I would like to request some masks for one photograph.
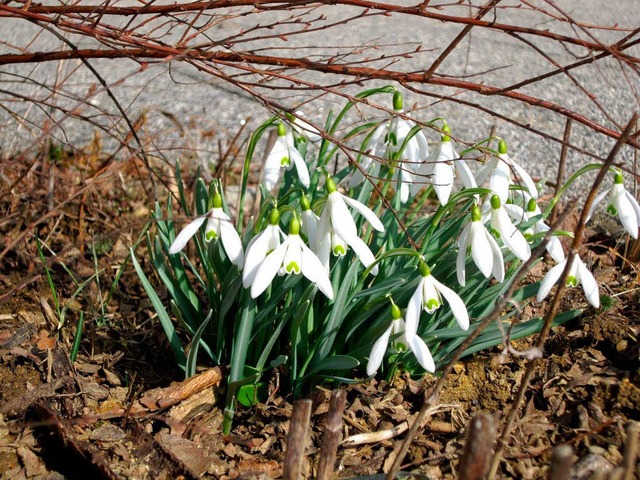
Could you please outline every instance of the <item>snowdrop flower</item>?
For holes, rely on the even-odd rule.
[[[529,196],[526,192],[523,192],[527,207],[526,210],[517,205],[508,203],[503,206],[510,217],[514,220],[520,222],[525,222],[534,217],[541,215],[542,213],[535,200]],[[546,247],[547,251],[556,263],[563,261],[565,257],[562,245],[558,237],[553,234],[547,242]],[[541,219],[524,232],[525,238],[537,234],[546,234],[551,228]]]
[[[477,172],[476,179],[478,184],[482,184],[490,173],[489,187],[500,199],[505,204],[509,194],[509,187],[513,182],[511,174],[513,169],[517,173],[520,178],[532,197],[538,199],[538,194],[537,187],[528,173],[507,154],[507,145],[504,140],[500,140],[498,149],[499,155],[488,160],[482,168]]]
[[[365,178],[363,171],[372,176],[377,176],[380,169],[379,159],[385,159],[390,161],[390,168],[393,168],[393,178],[399,182],[399,192],[401,200],[404,204],[409,200],[410,192],[410,185],[414,183],[414,172],[429,154],[428,143],[422,131],[418,132],[408,140],[402,151],[401,150],[412,129],[416,126],[414,122],[395,116],[391,120],[380,125],[374,132],[368,141],[365,150],[370,155],[364,155],[361,165],[362,171],[357,168],[349,183],[350,188],[359,185]],[[396,90],[393,97],[393,107],[395,112],[400,114],[404,113],[402,94]]]
[[[574,287],[581,283],[588,301],[594,308],[599,308],[600,302],[598,287],[597,283],[593,275],[587,268],[580,258],[578,254],[576,254],[568,276],[566,282],[566,287]],[[543,279],[536,299],[540,302],[548,295],[551,289],[559,280],[566,266],[568,259],[564,260],[549,270]]]
[[[446,299],[458,324],[463,330],[467,330],[469,326],[469,317],[466,307],[460,297],[452,290],[441,283],[432,276],[429,268],[422,260],[419,267],[422,277],[415,292],[411,298],[407,307],[406,316],[406,330],[412,334],[416,334],[421,311],[424,309],[427,313],[431,314],[442,305],[442,296]]]
[[[317,240],[317,231],[320,218],[311,209],[311,205],[309,199],[305,194],[301,199],[302,214],[301,215],[302,222],[301,226],[302,232],[306,235],[312,250],[317,253],[318,249]]]
[[[510,251],[519,259],[524,262],[528,260],[531,256],[531,249],[525,237],[512,223],[506,210],[502,205],[500,198],[495,194],[491,196],[490,203],[491,207],[490,222],[491,228],[498,233],[499,237]]]
[[[366,369],[367,375],[371,376],[375,374],[382,363],[391,335],[395,337],[391,342],[392,347],[398,352],[403,352],[407,350],[413,352],[420,365],[427,371],[431,373],[435,372],[435,364],[431,354],[425,342],[417,335],[407,335],[405,323],[401,316],[400,308],[392,301],[391,310],[392,322],[385,332],[378,338],[374,344],[370,354]]]
[[[284,235],[278,225],[280,216],[277,209],[273,209],[270,214],[269,219],[269,223],[266,228],[252,239],[247,247],[242,278],[244,288],[248,288],[253,283],[257,270],[268,254],[275,250],[280,244]]]
[[[238,233],[232,223],[228,215],[225,214],[222,208],[222,196],[217,192],[213,199],[213,208],[208,212],[192,221],[180,232],[171,245],[169,250],[169,254],[175,254],[182,250],[186,244],[197,232],[206,219],[205,240],[209,242],[214,239],[220,238],[223,247],[230,261],[239,268],[242,268],[244,261],[244,255],[242,242]]]
[[[299,235],[300,223],[298,219],[294,217],[291,221],[289,227],[289,234],[283,242],[274,250],[266,256],[257,269],[253,278],[250,291],[252,298],[256,298],[267,289],[275,277],[280,271],[287,274],[302,274],[317,286],[320,291],[332,301],[334,294],[328,273],[318,258],[304,243]]]
[[[315,143],[322,139],[320,132],[317,128],[301,118],[304,114],[300,111],[296,111],[295,116],[288,113],[286,115],[291,123],[291,127],[298,136],[298,138],[302,138],[310,141]]]
[[[614,185],[606,191],[598,195],[594,201],[587,218],[590,219],[597,204],[603,200],[608,194],[607,205],[607,211],[612,215],[618,215],[623,226],[632,238],[638,239],[638,228],[640,224],[640,206],[634,196],[625,189],[623,182],[623,176],[621,171],[616,171],[614,179]]]
[[[475,204],[472,208],[472,221],[467,224],[463,230],[458,240],[458,244],[459,250],[456,263],[457,277],[459,282],[463,287],[465,284],[465,260],[469,249],[475,264],[485,277],[488,278],[492,275],[501,283],[504,279],[504,263],[501,251],[496,242],[483,224],[480,208]]]
[[[437,149],[425,162],[421,164],[418,170],[418,176],[430,176],[432,184],[441,205],[445,205],[448,201],[453,188],[454,172],[457,172],[465,188],[475,188],[477,185],[473,174],[465,161],[461,159],[453,147],[450,136],[450,127],[445,124],[442,129],[444,133],[441,136],[441,142]],[[415,182],[414,185],[419,190],[420,184]]]
[[[281,169],[285,168],[288,170],[295,166],[300,181],[304,186],[308,188],[310,184],[309,172],[306,164],[302,156],[295,147],[292,133],[287,131],[284,123],[278,123],[278,136],[273,147],[266,160],[264,168],[264,183],[267,190],[272,191],[275,187],[279,180]]]
[[[345,256],[348,247],[352,248],[365,267],[369,267],[375,261],[375,257],[365,242],[359,237],[356,225],[346,205],[353,208],[366,218],[377,231],[384,232],[384,227],[381,222],[367,206],[338,192],[334,180],[328,177],[326,183],[327,189],[329,194],[325,206],[318,223],[316,240],[318,248],[318,256],[328,271],[329,265],[329,258],[331,253],[337,256]],[[371,271],[372,275],[377,275],[378,270],[377,265]]]

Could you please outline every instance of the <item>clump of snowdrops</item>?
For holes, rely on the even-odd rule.
[[[273,117],[258,128],[248,144],[236,217],[232,217],[220,182],[197,180],[194,192],[185,192],[179,165],[176,170],[182,213],[192,220],[177,226],[173,220],[173,204],[156,205],[157,235],[148,239],[150,259],[171,300],[167,309],[134,258],[134,264],[160,320],[179,366],[189,375],[194,374],[198,359],[229,367],[224,430],[229,432],[236,402],[248,405],[265,397],[264,372],[279,369],[282,387],[299,397],[320,382],[357,382],[375,375],[390,376],[400,368],[412,373],[437,372],[477,323],[493,309],[497,297],[504,293],[517,270],[530,258],[533,247],[544,241],[549,255],[557,263],[541,282],[520,287],[499,322],[484,331],[464,354],[470,354],[501,343],[508,328],[511,340],[540,330],[542,319],[517,322],[519,308],[534,297],[542,302],[562,274],[566,260],[559,236],[569,232],[550,232],[545,220],[558,196],[543,213],[537,204],[539,189],[524,167],[537,159],[509,151],[505,138],[482,139],[472,147],[454,146],[451,127],[441,117],[417,126],[404,115],[402,96],[393,86],[363,91],[357,98],[390,95],[394,113],[382,121],[365,122],[345,130],[341,124],[353,103],[349,102],[337,115],[329,114],[322,132],[303,120],[300,112]],[[640,212],[637,201],[624,189],[621,172],[615,170],[612,187],[598,197],[598,202],[608,196],[608,210],[618,215],[631,236],[637,237]],[[243,209],[251,171],[259,171],[259,140],[271,129],[278,135],[262,169],[259,214],[245,221]],[[582,285],[589,304],[599,307],[598,285],[586,265],[577,257],[566,283],[570,286]],[[560,324],[580,314],[581,309],[560,314],[554,321]],[[575,174],[565,187],[582,173],[600,166],[591,164]],[[344,153],[351,161],[338,161]]]

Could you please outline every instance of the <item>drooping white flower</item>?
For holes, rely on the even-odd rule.
[[[504,207],[510,217],[517,222],[526,222],[537,216],[541,215],[542,213],[535,200],[526,193],[522,191],[527,208],[525,209],[517,205],[509,203],[505,204]],[[545,247],[550,255],[556,263],[561,262],[565,257],[562,245],[558,236],[552,235],[547,242]],[[541,219],[524,232],[525,238],[537,234],[546,234],[551,228]]]
[[[296,111],[295,115],[287,114],[287,118],[290,120],[292,128],[298,136],[315,143],[322,139],[320,132],[317,128],[306,121],[302,119],[304,113],[300,111]]]
[[[252,298],[256,298],[267,289],[280,270],[287,274],[302,274],[317,286],[319,290],[329,298],[333,299],[333,288],[327,271],[316,255],[306,246],[300,237],[300,221],[294,217],[290,222],[289,233],[281,245],[266,256],[257,269],[253,278],[250,291]]]
[[[312,211],[310,202],[307,196],[305,194],[301,199],[301,204],[302,210],[301,217],[302,223],[301,227],[302,231],[307,237],[312,251],[317,254],[318,250],[318,237],[317,233],[320,217]]]
[[[530,175],[517,163],[507,154],[507,145],[504,140],[500,140],[498,152],[499,156],[490,158],[477,172],[476,177],[479,186],[489,177],[489,187],[500,199],[505,204],[509,195],[509,187],[514,183],[512,177],[512,170],[516,172],[519,177],[531,196],[537,200],[538,194],[537,188]]]
[[[616,171],[614,179],[614,185],[609,189],[599,194],[594,201],[588,215],[588,219],[590,219],[598,203],[608,196],[607,203],[607,211],[612,215],[618,215],[624,228],[634,240],[638,238],[638,230],[640,223],[640,206],[634,196],[625,189],[623,182],[623,176],[621,171]]]
[[[422,186],[418,179],[422,178],[431,177],[431,182],[441,205],[445,205],[448,201],[453,188],[455,172],[459,176],[465,188],[473,188],[477,187],[475,179],[471,170],[464,160],[460,159],[460,157],[453,147],[450,136],[450,128],[446,123],[443,127],[443,132],[439,146],[417,170],[416,181],[414,184],[413,193]]]
[[[587,268],[580,258],[578,254],[576,254],[566,281],[566,287],[574,287],[581,284],[588,302],[596,308],[599,308],[600,302],[598,287],[597,283],[593,275]],[[566,266],[568,258],[565,259],[549,270],[542,281],[538,292],[537,299],[540,303],[547,296],[552,288],[559,280]]]
[[[465,262],[468,249],[470,252],[475,264],[485,277],[488,278],[492,275],[501,283],[504,279],[504,263],[502,254],[499,247],[494,239],[484,226],[480,209],[476,204],[472,208],[472,221],[467,224],[463,230],[458,240],[459,251],[457,257],[456,268],[458,281],[463,287],[466,282]]]
[[[337,256],[342,256],[346,254],[347,247],[351,247],[362,263],[367,267],[374,263],[375,257],[367,245],[358,235],[358,231],[355,222],[348,209],[347,205],[353,208],[366,218],[377,231],[384,232],[384,226],[374,213],[365,205],[338,192],[335,182],[331,178],[327,178],[326,186],[329,193],[324,209],[320,217],[317,229],[317,236],[318,256],[327,269],[329,268],[329,260],[331,253]],[[370,273],[376,275],[378,271],[377,264]]]
[[[292,133],[288,131],[283,123],[278,123],[278,136],[271,151],[267,157],[264,168],[264,183],[267,190],[272,191],[278,183],[282,168],[289,170],[295,166],[300,181],[304,186],[308,188],[310,184],[310,180],[308,168],[302,156],[295,147]]]
[[[406,329],[405,323],[401,316],[401,311],[392,301],[391,311],[392,315],[392,319],[391,323],[385,332],[378,338],[374,344],[370,354],[366,369],[367,375],[371,376],[375,374],[382,363],[391,335],[395,337],[391,342],[392,347],[398,352],[403,352],[407,350],[412,351],[420,365],[427,371],[431,373],[435,372],[435,364],[429,349],[425,343],[417,334],[409,335]]]
[[[253,238],[247,246],[242,278],[244,288],[248,288],[253,283],[257,270],[268,254],[275,250],[282,242],[283,233],[278,225],[279,219],[279,213],[277,209],[273,209],[269,218],[269,223],[265,229]]]
[[[416,125],[413,121],[407,120],[396,115],[386,122],[378,126],[367,142],[360,166],[362,169],[356,169],[349,183],[350,188],[356,186],[363,182],[365,178],[364,172],[371,176],[377,176],[380,170],[380,161],[385,159],[393,170],[392,179],[398,183],[398,189],[402,203],[406,203],[410,196],[410,188],[414,181],[414,174],[419,165],[426,159],[429,153],[428,143],[422,131],[419,131],[407,140],[412,130]],[[394,92],[393,103],[395,114],[404,114],[402,95],[398,92]]]
[[[469,326],[469,317],[465,304],[455,292],[441,283],[432,276],[429,268],[422,260],[420,263],[420,272],[422,277],[418,284],[416,291],[412,296],[407,307],[406,316],[406,325],[407,331],[414,335],[417,331],[421,311],[424,310],[431,314],[443,304],[442,297],[446,299],[458,324],[463,330],[467,330]]]
[[[528,242],[522,233],[512,223],[507,212],[503,206],[499,197],[495,194],[491,196],[490,203],[491,208],[490,219],[491,228],[498,233],[499,237],[507,248],[519,259],[524,262],[528,260],[531,256],[531,250]]]
[[[205,232],[205,240],[208,242],[214,239],[220,239],[224,250],[232,263],[242,269],[244,261],[244,253],[241,239],[229,217],[222,209],[222,198],[220,194],[216,193],[213,199],[213,207],[210,211],[194,220],[184,227],[172,243],[169,250],[169,254],[175,254],[182,250],[186,244],[197,232],[206,219],[207,221]]]

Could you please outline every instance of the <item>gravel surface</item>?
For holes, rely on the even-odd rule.
[[[361,66],[390,68],[407,72],[424,71],[464,26],[399,14],[384,17],[371,10],[367,15],[344,24],[343,20],[363,13],[358,7],[328,6],[302,10],[249,12],[247,8],[229,9],[233,17],[205,32],[216,41],[246,31],[243,40],[269,34],[268,40],[235,42],[231,47],[236,52],[262,48],[261,54],[275,54],[320,60],[339,53],[365,61]],[[215,161],[220,155],[219,145],[224,145],[246,121],[254,127],[270,115],[263,103],[234,85],[180,62],[150,64],[143,70],[137,62],[122,60],[90,60],[133,121],[145,114],[144,132],[155,140],[146,150],[169,159],[191,157]],[[127,130],[112,99],[104,91],[94,74],[78,60],[5,66],[0,69],[3,126],[0,143],[6,157],[31,145],[37,148],[42,142],[40,125],[59,123],[59,128],[53,130],[56,140],[75,146],[85,145],[98,131],[109,149],[118,144],[108,136],[125,137]],[[446,118],[457,140],[472,143],[486,137],[494,125],[498,134],[508,139],[511,154],[536,176],[554,178],[561,145],[475,108],[466,107],[451,99],[470,101],[553,137],[562,138],[566,118],[553,112],[497,96],[490,97],[443,87],[425,86],[427,92],[452,98],[441,101],[404,90],[405,105],[415,118],[424,121],[440,116]],[[475,28],[439,68],[438,73],[498,87],[511,85],[554,68],[543,55],[561,64],[581,59],[586,51],[578,47],[566,47],[557,42],[529,36],[516,37],[494,30]],[[561,74],[518,90],[522,93],[560,104],[612,129],[619,129],[640,106],[639,74],[610,57],[572,71],[572,78]],[[556,2],[560,9],[582,23],[627,29],[640,27],[640,1],[565,0]],[[517,1],[502,1],[496,16],[488,15],[487,20],[542,29],[586,39],[614,42],[627,35],[629,31],[584,30],[534,11]],[[0,36],[6,53],[46,51],[65,47],[59,38],[24,20],[1,18]],[[258,92],[269,95],[276,103],[289,108],[300,107],[311,121],[321,125],[329,110],[339,108],[345,101],[332,92],[306,104],[318,91],[282,90],[271,91],[257,86]],[[568,168],[569,172],[608,153],[614,141],[575,123],[571,142],[589,154],[569,151]],[[306,22],[324,16],[309,29],[324,24],[325,28],[296,35],[301,23],[254,29],[300,15]],[[287,71],[299,78],[326,86],[341,80],[329,75]],[[84,116],[91,122],[68,118],[59,108],[39,107],[23,99],[34,97]],[[450,5],[436,12],[454,15],[468,14],[468,6]],[[366,108],[356,111],[362,118],[382,118],[382,113]],[[65,35],[80,48],[91,46],[93,40]],[[365,87],[352,85],[331,90],[350,95]],[[415,51],[419,46],[421,51],[408,58],[389,58],[390,53]],[[180,29],[167,33],[163,41],[170,43],[181,37]],[[632,149],[623,149],[621,160],[633,162]],[[539,0],[530,3],[553,11],[552,5]],[[379,97],[375,99],[389,109],[391,99]],[[626,51],[631,55],[640,56],[639,45]],[[61,84],[58,94],[52,95],[50,86]],[[280,80],[271,85],[290,86],[291,82]],[[383,85],[378,81],[364,86]],[[434,131],[429,140],[438,139]]]

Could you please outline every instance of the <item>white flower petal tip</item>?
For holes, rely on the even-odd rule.
[[[600,304],[599,291],[597,283],[593,275],[587,268],[578,255],[576,255],[567,279],[567,287],[574,287],[581,284],[586,297],[590,304],[595,308],[599,308]],[[542,280],[537,297],[538,302],[543,301],[560,278],[568,260],[567,258],[550,269]]]
[[[173,255],[181,251],[185,247],[187,242],[196,234],[199,229],[203,224],[207,218],[207,215],[202,215],[204,216],[199,217],[192,221],[183,228],[178,235],[174,240],[171,245],[169,249],[169,254]]]

